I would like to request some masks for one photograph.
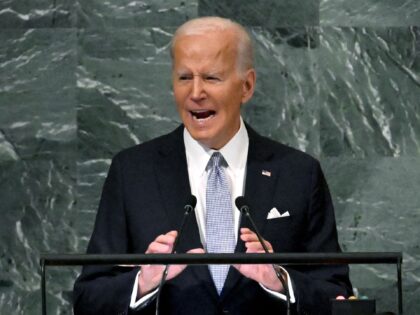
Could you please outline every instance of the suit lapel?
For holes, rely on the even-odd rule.
[[[277,176],[276,171],[276,165],[271,164],[271,159],[274,153],[268,140],[258,135],[255,131],[248,127],[250,138],[250,149],[248,155],[246,184],[244,195],[250,207],[250,212],[253,219],[260,232],[264,238],[264,228],[267,221],[266,218],[271,206],[276,185]],[[250,222],[243,222],[244,226],[252,228]]]
[[[186,158],[183,137],[183,127],[181,126],[167,136],[167,138],[161,141],[161,145],[159,148],[157,157],[155,161],[155,170],[159,186],[161,200],[168,219],[167,222],[170,230],[175,230],[179,229],[181,223],[184,215],[184,207],[187,200],[191,193],[189,182]],[[202,247],[199,235],[197,223],[193,212],[187,220],[184,231],[179,242],[178,252],[184,252],[192,248]]]
[[[249,139],[249,147],[247,163],[245,190],[244,196],[250,207],[250,213],[257,227],[264,237],[263,231],[265,226],[267,213],[272,202],[276,178],[276,174],[272,169],[273,165],[270,165],[270,160],[273,154],[270,144],[267,140],[259,135],[251,128],[247,124],[247,128]],[[239,287],[242,279],[244,279],[236,269],[231,268],[228,275],[221,297],[223,300],[233,293],[233,289]],[[245,252],[246,250],[243,242],[238,237],[238,241],[235,252]],[[241,217],[240,227],[247,227],[253,230],[251,225],[245,217]]]

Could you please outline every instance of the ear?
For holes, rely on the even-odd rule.
[[[255,69],[252,68],[247,70],[243,83],[242,103],[243,104],[249,101],[253,95],[255,87],[256,79],[256,73]]]

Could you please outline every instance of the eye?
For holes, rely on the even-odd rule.
[[[210,75],[211,76],[207,76],[204,78],[208,81],[213,82],[220,82],[221,80],[218,76]]]
[[[178,78],[179,81],[185,81],[190,80],[192,79],[192,75],[180,75]]]

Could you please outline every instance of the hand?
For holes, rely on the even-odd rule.
[[[243,264],[239,265],[233,265],[239,272],[245,276],[258,282],[263,285],[267,288],[271,290],[279,292],[283,292],[284,289],[273,268],[271,264]],[[246,253],[265,253],[264,249],[259,241],[257,236],[254,232],[247,228],[241,228],[240,232],[241,232],[240,239],[245,242],[246,249]],[[273,251],[272,245],[268,241],[264,240],[264,243],[268,249],[271,254]]]
[[[141,270],[138,281],[138,298],[140,298],[148,293],[157,287],[160,283],[165,266],[163,265],[142,265]],[[158,236],[153,242],[149,244],[146,254],[171,254],[173,246],[178,233],[175,231],[171,231],[169,232]],[[186,267],[186,265],[170,265],[168,269],[167,281],[175,277],[183,271]],[[200,248],[189,250],[187,253],[204,253],[204,250]]]

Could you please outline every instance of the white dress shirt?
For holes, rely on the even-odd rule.
[[[216,150],[210,149],[204,146],[192,138],[187,129],[184,129],[184,145],[185,143],[189,180],[191,189],[191,193],[197,197],[197,203],[195,213],[199,229],[200,237],[202,244],[206,249],[206,224],[205,220],[206,216],[206,193],[208,173],[206,167],[212,155]],[[228,165],[225,169],[225,173],[229,183],[232,200],[232,207],[235,231],[238,231],[239,225],[240,212],[235,205],[235,199],[240,196],[243,196],[245,188],[246,165],[249,143],[248,135],[244,124],[241,119],[240,129],[228,143],[219,150]],[[237,241],[238,233],[235,233],[235,241]]]
[[[205,222],[206,214],[206,189],[208,173],[206,167],[211,156],[216,150],[210,149],[204,146],[194,139],[184,127],[184,141],[186,152],[189,180],[191,189],[191,193],[197,197],[197,203],[195,211],[201,241],[205,250],[206,246],[206,226]],[[235,204],[235,199],[240,196],[244,196],[246,177],[246,166],[249,144],[248,132],[241,117],[240,128],[231,140],[222,148],[218,150],[223,156],[227,164],[225,171],[230,186],[232,199],[232,208],[234,220],[235,234],[236,242],[239,234],[240,213]],[[143,306],[155,296],[157,289],[151,292],[137,301],[138,275],[135,281],[130,304],[131,309]],[[294,294],[290,278],[286,271],[287,277],[291,303],[295,302]],[[268,289],[261,285],[266,291],[286,301],[285,295]]]

